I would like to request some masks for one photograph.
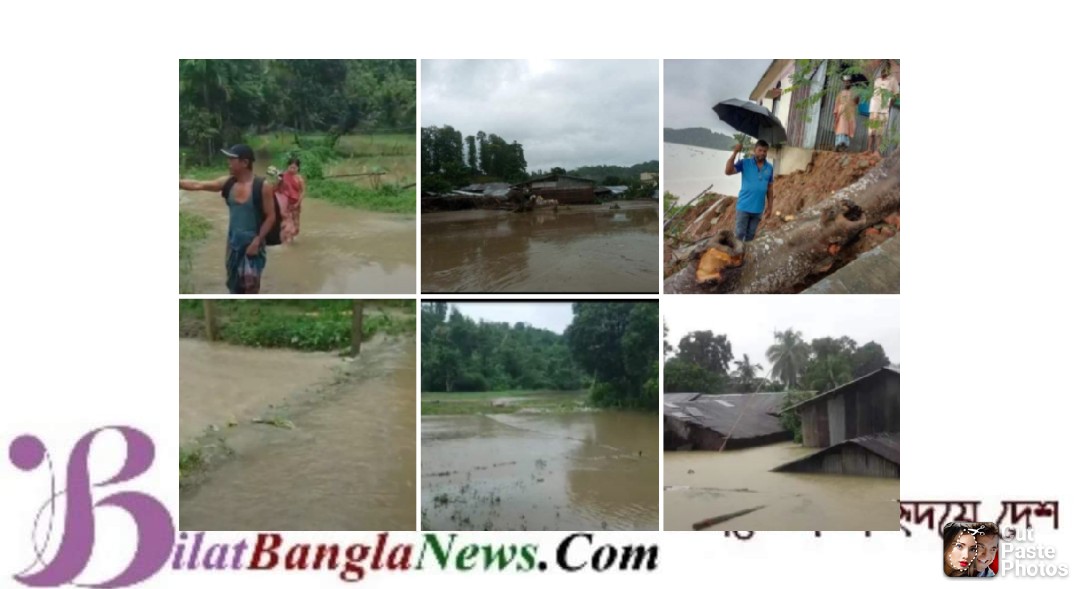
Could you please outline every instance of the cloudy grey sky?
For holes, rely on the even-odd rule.
[[[503,322],[513,324],[519,321],[530,324],[534,327],[551,330],[560,335],[572,321],[572,303],[531,303],[527,302],[467,303],[451,303],[451,306],[458,308],[463,315],[478,320],[484,320],[490,322]]]
[[[761,364],[766,370],[772,369],[765,355],[768,347],[774,343],[773,332],[792,328],[800,331],[807,342],[815,338],[849,336],[860,344],[873,340],[881,345],[893,364],[900,364],[900,314],[898,297],[854,296],[769,295],[757,297],[744,296],[722,297],[722,304],[713,297],[679,297],[678,305],[664,305],[664,318],[669,329],[668,342],[676,348],[682,336],[692,331],[710,330],[728,336],[735,358],[740,359],[743,353],[748,353],[752,362]]]
[[[711,109],[716,103],[729,98],[748,100],[750,93],[773,60],[664,60],[664,127],[677,128],[702,127],[730,135],[736,131],[720,121]]]
[[[423,126],[453,126],[465,136],[481,131],[523,144],[529,171],[559,166],[570,169],[586,165],[629,165],[658,159],[659,117],[659,66],[656,60],[422,60],[421,120]]]

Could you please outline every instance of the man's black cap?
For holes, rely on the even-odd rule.
[[[255,162],[255,155],[252,149],[247,144],[236,144],[230,148],[221,150],[223,154],[230,158],[246,159],[251,162]]]

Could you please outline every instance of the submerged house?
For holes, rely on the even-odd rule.
[[[696,393],[668,393],[663,395],[664,415],[664,450],[703,450],[736,449],[773,443],[791,439],[791,435],[781,424],[778,416],[786,393],[763,393],[707,395]]]
[[[560,174],[550,174],[536,178],[532,178],[525,182],[515,185],[519,188],[524,188],[535,194],[547,199],[556,199],[561,204],[592,204],[596,202],[595,188],[596,184],[593,180]]]
[[[896,368],[886,367],[813,397],[785,410],[797,412],[801,420],[803,444],[808,447],[824,448],[818,452],[775,468],[776,471],[899,477],[900,373]]]

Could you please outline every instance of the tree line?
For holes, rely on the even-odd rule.
[[[480,321],[465,316],[455,307],[443,302],[423,303],[421,310],[421,387],[425,392],[474,392],[508,390],[589,390],[592,403],[598,406],[648,409],[654,411],[658,409],[658,306],[655,302],[573,303],[573,322],[562,335],[519,322],[514,324]]]
[[[180,60],[180,146],[188,148],[196,160],[206,163],[216,155],[221,147],[240,142],[245,134],[289,130],[299,133],[327,133],[333,138],[358,130],[395,130],[408,133],[415,125],[415,60],[313,60]]]
[[[477,177],[484,177],[490,181],[520,182],[528,178],[524,147],[516,141],[508,142],[496,134],[479,131],[474,135],[463,136],[459,130],[449,125],[424,127],[421,131],[421,172],[425,190],[441,192],[467,184]]]
[[[429,392],[476,392],[506,390],[579,390],[585,386],[584,372],[571,360],[569,348],[562,335],[519,322],[514,324],[480,321],[464,316],[458,309],[443,302],[423,303],[421,310],[421,372],[422,390]]]
[[[766,357],[771,367],[767,372],[745,354],[735,359],[727,336],[709,331],[694,331],[682,337],[676,347],[668,344],[666,324],[664,327],[664,347],[667,358],[665,362],[664,392],[728,393],[763,391],[826,391],[891,364],[882,346],[872,341],[860,344],[848,336],[815,338],[807,343],[800,332],[791,328],[773,333],[775,341],[767,350]]]

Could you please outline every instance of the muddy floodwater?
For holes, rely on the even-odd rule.
[[[267,264],[262,276],[261,290],[263,294],[287,293],[300,294],[399,294],[415,292],[415,218],[410,215],[373,212],[340,206],[313,198],[306,198],[302,206],[300,234],[293,243],[268,248]],[[228,222],[228,208],[219,194],[180,191],[180,209],[205,217],[213,225],[207,238],[199,243],[195,252],[190,280],[192,291],[199,294],[226,293],[225,276],[225,244]]]
[[[233,428],[217,422],[218,431],[201,437],[200,444],[223,444],[230,454],[208,470],[192,488],[181,489],[180,523],[183,530],[415,530],[415,343],[413,338],[365,342],[362,357],[331,368],[323,358],[299,352],[248,350],[248,358],[233,354],[229,372],[204,369],[181,390],[181,432],[221,419],[227,414],[241,417]],[[207,354],[197,346],[181,346],[181,373],[195,374],[190,365]],[[252,375],[267,365],[271,353],[277,356],[271,360],[301,374],[290,376],[275,373]],[[296,383],[310,383],[307,390],[289,393],[286,386],[272,382],[279,377]],[[278,417],[278,425],[252,423],[246,416],[260,413]],[[190,409],[203,404],[207,409]]]
[[[655,414],[607,411],[588,413],[425,416],[422,421],[422,524],[426,530],[656,530],[658,525],[658,424]]]
[[[269,403],[278,403],[296,393],[329,382],[334,367],[343,367],[345,361],[330,353],[302,353],[291,350],[273,349],[260,349],[182,338],[180,342],[180,439],[182,445],[192,441],[212,426],[226,426],[230,421],[245,422],[260,416]]]
[[[807,530],[894,531],[899,530],[900,479],[835,475],[769,472],[771,468],[814,452],[792,442],[755,448],[718,452],[704,451],[664,453],[664,530],[690,530],[695,522],[760,506],[764,508],[719,524],[709,529],[759,531]]]
[[[428,292],[658,292],[658,212],[655,202],[627,202],[615,211],[604,205],[561,207],[558,212],[548,209],[524,213],[488,210],[478,210],[426,213],[421,216],[422,267],[421,289]]]

